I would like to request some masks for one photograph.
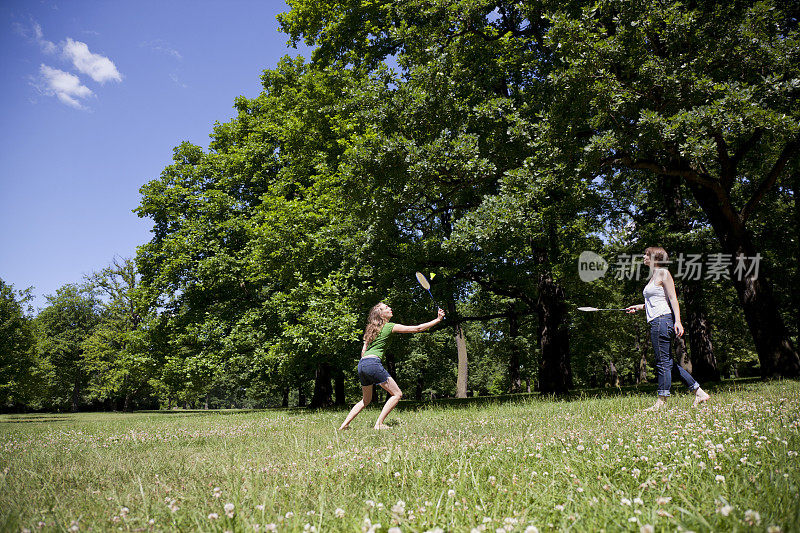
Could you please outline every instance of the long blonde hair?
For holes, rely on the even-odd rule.
[[[379,302],[369,311],[367,324],[365,330],[363,338],[367,346],[372,343],[379,334],[386,321],[381,315],[381,306],[384,305],[383,302]]]

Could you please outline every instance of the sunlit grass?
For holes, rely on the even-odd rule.
[[[531,398],[498,404],[412,408],[402,405],[389,418],[393,428],[379,433],[371,429],[378,410],[370,409],[355,419],[351,432],[336,432],[346,411],[290,411],[0,416],[0,530],[74,530],[386,531],[395,526],[402,531],[535,531],[574,529],[580,531],[771,530],[800,530],[800,384],[792,381],[750,384],[716,392],[707,408],[691,409],[691,397],[677,394],[666,413],[641,413],[653,397],[636,395],[562,402]]]

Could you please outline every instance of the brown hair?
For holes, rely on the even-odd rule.
[[[368,347],[377,336],[386,322],[381,315],[381,306],[384,305],[383,302],[379,302],[369,311],[367,323],[363,338]]]
[[[663,263],[667,262],[669,258],[667,253],[665,249],[661,247],[649,247],[645,250],[644,254],[650,257],[651,261],[652,268],[660,267]]]

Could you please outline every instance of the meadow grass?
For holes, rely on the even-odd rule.
[[[642,413],[654,398],[643,394],[561,401],[531,398],[501,403],[400,407],[389,417],[390,430],[373,431],[378,406],[367,408],[345,433],[336,430],[347,411],[276,410],[237,412],[102,413],[66,415],[7,415],[0,418],[0,528],[4,531],[36,530],[321,531],[459,531],[800,531],[800,383],[793,381],[728,385],[717,390],[706,408],[692,409],[690,395],[674,395],[666,412]]]

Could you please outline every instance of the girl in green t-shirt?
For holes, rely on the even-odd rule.
[[[359,377],[362,387],[363,398],[353,407],[342,424],[340,430],[348,429],[349,423],[371,402],[373,385],[378,384],[391,395],[383,408],[375,424],[375,429],[385,429],[389,427],[384,424],[385,419],[402,397],[402,392],[395,381],[385,369],[381,363],[381,359],[390,335],[394,333],[415,333],[424,331],[442,321],[445,313],[439,308],[437,318],[429,322],[413,326],[409,326],[388,322],[393,314],[389,306],[381,302],[374,306],[370,311],[368,320],[364,335],[364,342],[358,368]]]

